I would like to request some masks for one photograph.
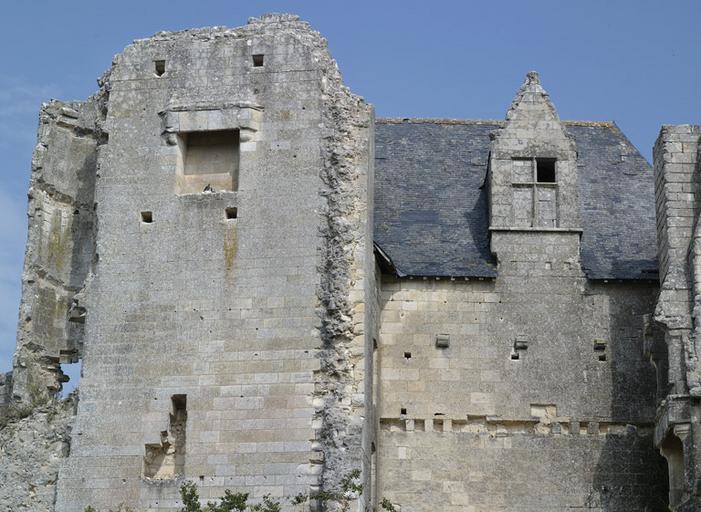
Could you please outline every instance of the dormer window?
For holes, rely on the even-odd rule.
[[[514,225],[520,227],[535,227],[550,228],[557,227],[557,189],[556,160],[552,158],[513,158],[512,177],[514,216]]]

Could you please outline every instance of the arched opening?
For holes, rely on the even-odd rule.
[[[667,461],[668,466],[669,484],[669,504],[671,511],[681,503],[683,497],[685,477],[684,470],[684,456],[683,443],[676,435],[670,434],[660,446],[661,453]]]

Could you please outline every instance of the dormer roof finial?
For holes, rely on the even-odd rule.
[[[538,72],[536,71],[530,71],[527,73],[526,82],[529,84],[536,84],[540,85],[540,81]]]

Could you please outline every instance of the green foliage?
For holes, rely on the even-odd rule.
[[[196,485],[191,482],[187,482],[180,487],[180,494],[184,506],[181,510],[181,512],[202,512],[199,500],[199,496]]]
[[[220,498],[219,503],[209,502],[203,507],[200,503],[198,488],[193,482],[186,482],[180,488],[180,494],[183,505],[179,512],[281,512],[282,505],[268,494],[262,497],[261,502],[253,505],[248,504],[249,495],[245,493],[235,493],[226,489],[224,496]],[[355,470],[346,475],[340,482],[338,490],[322,491],[308,495],[300,494],[290,499],[290,503],[294,505],[301,505],[309,501],[316,501],[322,504],[333,503],[339,506],[341,511],[348,512],[353,501],[363,493],[362,485],[359,481],[361,474],[359,470]],[[384,498],[381,502],[381,508],[388,512],[400,512],[388,499]],[[93,507],[89,506],[83,512],[97,512]],[[120,506],[117,512],[130,512],[130,510]]]
[[[122,503],[118,507],[115,511],[111,510],[110,508],[109,512],[136,512],[134,510]],[[85,508],[84,512],[97,512],[97,511],[94,507],[90,506],[89,506]]]
[[[234,511],[243,512],[246,510],[248,497],[248,493],[233,493],[227,489],[224,496],[222,498],[218,508],[213,510],[213,512]]]
[[[393,505],[391,501],[386,498],[383,498],[380,504],[382,508],[388,512],[398,512],[398,509]]]
[[[333,503],[337,504],[342,512],[349,511],[352,503],[358,496],[362,494],[362,485],[359,481],[361,474],[360,470],[353,470],[342,478],[340,482],[340,489],[336,490],[321,491],[308,495],[300,494],[294,497],[290,500],[293,505],[299,505],[309,500],[316,501],[323,504],[328,503]]]
[[[181,486],[180,491],[183,507],[180,512],[243,512],[247,511],[256,512],[280,512],[281,508],[280,504],[272,499],[269,495],[264,496],[262,503],[252,506],[247,504],[249,495],[246,493],[234,493],[227,489],[219,503],[208,502],[203,509],[199,502],[199,496],[197,488],[195,484],[191,482],[187,482]]]
[[[281,512],[281,506],[279,502],[273,500],[269,495],[264,495],[261,503],[257,504],[249,509],[253,512]]]

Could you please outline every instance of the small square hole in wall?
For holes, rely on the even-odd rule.
[[[407,409],[405,408],[401,408],[400,410],[400,414],[402,415],[406,415],[407,413]]]
[[[598,360],[601,362],[605,362],[607,359],[606,354],[599,354],[598,356]]]
[[[513,351],[510,356],[511,360],[520,360],[520,356],[518,352],[514,351]]]
[[[161,76],[165,73],[166,69],[166,64],[165,60],[155,60],[154,63],[154,71],[156,75],[160,77]]]
[[[404,358],[408,360],[409,358],[410,360],[412,356],[411,352],[404,352]]]
[[[254,54],[253,56],[252,54],[253,66],[256,67],[262,67],[264,64],[264,55],[262,54]]]
[[[153,221],[153,215],[151,211],[142,211],[140,214],[142,224],[143,223],[152,223]]]
[[[227,220],[232,220],[237,218],[237,208],[235,207],[229,207],[225,208],[225,216]]]

